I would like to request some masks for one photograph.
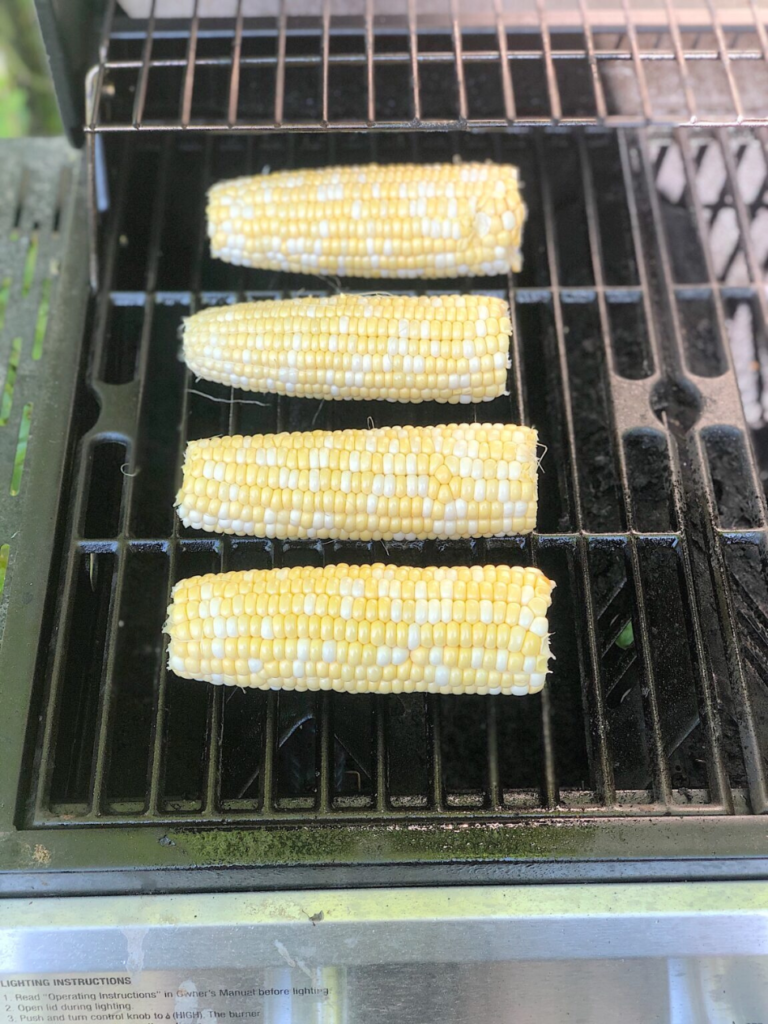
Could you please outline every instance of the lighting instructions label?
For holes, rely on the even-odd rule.
[[[143,971],[135,975],[113,975],[85,974],[0,976],[0,1021],[4,1024],[74,1024],[78,1022],[150,1022],[154,1024],[276,1024],[280,1022],[312,1022],[335,1019],[340,995],[335,968],[312,971],[286,968],[282,970],[183,973]]]

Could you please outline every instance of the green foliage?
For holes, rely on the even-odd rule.
[[[622,649],[628,649],[634,645],[634,634],[632,621],[630,618],[626,623],[615,641],[616,645]]]
[[[61,126],[52,89],[35,15],[33,0],[1,0],[0,5],[0,138],[29,134],[56,134],[61,132]]]

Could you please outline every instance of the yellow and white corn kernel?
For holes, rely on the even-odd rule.
[[[518,170],[515,166],[489,163],[409,164],[347,166],[277,172],[219,182],[209,190],[207,216],[212,255],[233,264],[273,270],[374,278],[442,278],[507,274],[521,269],[521,235],[526,212],[519,190]]]
[[[213,574],[180,581],[175,586],[165,629],[169,636],[169,668],[179,676],[213,683],[265,689],[328,690],[386,693],[501,694],[526,695],[544,687],[550,654],[547,616],[554,584],[535,568],[492,566],[422,568],[376,564],[355,566],[298,567]]]
[[[184,321],[183,356],[196,376],[246,390],[320,399],[378,399],[396,402],[434,401],[452,403],[485,402],[506,394],[511,328],[508,304],[502,299],[480,295],[402,296],[370,295],[336,295],[331,297],[272,300],[203,309]]]
[[[283,539],[396,540],[456,539],[529,533],[535,527],[537,506],[537,432],[531,428],[504,424],[469,423],[440,426],[403,426],[210,438],[188,442],[182,484],[176,502],[183,525],[211,532]]]

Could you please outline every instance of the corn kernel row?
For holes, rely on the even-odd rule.
[[[554,584],[535,568],[496,566],[418,568],[378,564],[355,566],[341,564],[322,568],[302,567],[215,574],[183,580],[175,586],[165,631],[170,635],[169,666],[179,676],[218,684],[303,690],[333,689],[350,692],[524,694],[537,692],[544,686],[549,654],[547,614]]]
[[[183,338],[185,360],[196,375],[242,389],[318,399],[379,399],[404,402],[433,401],[455,403],[487,401],[506,393],[511,327],[508,304],[499,298],[476,295],[405,296],[367,295],[336,295],[331,297],[273,300],[204,309],[185,320]]]
[[[320,431],[225,437],[191,441],[187,447],[181,488],[177,498],[178,513],[185,525],[211,532],[283,539],[415,540],[484,537],[529,533],[535,526],[537,499],[537,433],[530,428],[503,424],[471,424],[426,427],[388,427],[366,430]]]
[[[517,168],[510,165],[471,162],[460,164],[374,164],[278,172],[219,182],[209,190],[207,216],[212,255],[234,264],[281,271],[377,278],[440,278],[506,274],[520,269],[520,248],[525,209],[520,195]]]

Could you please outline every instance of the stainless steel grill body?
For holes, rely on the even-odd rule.
[[[6,892],[167,890],[475,881],[752,877],[766,872],[763,815],[768,804],[765,667],[768,633],[765,501],[744,418],[729,340],[738,337],[739,358],[765,359],[764,220],[768,158],[763,128],[649,127],[650,115],[619,129],[600,113],[568,121],[551,87],[574,54],[556,46],[545,6],[521,27],[498,8],[487,34],[471,34],[461,12],[448,24],[423,25],[409,7],[402,51],[395,25],[367,16],[362,37],[329,5],[321,13],[321,34],[282,7],[272,29],[251,23],[242,5],[234,21],[165,23],[153,5],[147,23],[126,21],[108,4],[98,64],[91,75],[84,185],[90,202],[91,297],[85,317],[85,204],[77,199],[66,256],[68,283],[54,319],[52,350],[66,398],[33,424],[19,502],[43,503],[51,526],[42,544],[35,523],[24,519],[10,546],[2,659],[12,683],[0,727],[2,884]],[[440,407],[326,403],[245,394],[191,379],[177,355],[180,318],[211,303],[335,290],[338,282],[232,268],[207,256],[204,192],[217,179],[268,168],[454,158],[518,163],[530,212],[522,273],[513,278],[429,284],[434,289],[479,290],[509,298],[515,323],[508,396],[482,409],[487,418],[532,423],[546,444],[538,529],[530,538],[454,544],[287,543],[196,535],[180,526],[171,509],[186,439],[219,433],[441,421]],[[172,583],[196,572],[344,560],[413,563],[534,562],[559,582],[552,617],[556,663],[542,696],[524,700],[241,693],[184,682],[167,673],[161,629]],[[754,6],[740,43],[721,9],[710,12],[716,46],[683,32],[673,8],[665,9],[666,35],[643,34],[635,12],[624,9],[625,31],[607,50],[586,7],[577,35],[593,73],[624,47],[634,74],[669,63],[685,78],[696,67],[762,66],[763,20]],[[329,112],[331,69],[396,66],[407,55],[398,89],[415,104],[403,118],[374,118],[337,122]],[[525,126],[509,112],[518,68],[540,62],[545,74],[549,132],[412,130]],[[468,93],[470,54],[487,54],[476,88],[507,105],[501,120],[425,116],[448,95],[434,67],[454,73],[458,99]],[[322,116],[290,121],[288,73],[292,65],[320,69]],[[235,118],[251,64],[275,76],[275,104],[261,120]],[[206,69],[229,84],[206,93],[218,119],[195,120],[193,100]],[[515,44],[517,28],[540,39],[540,49]]]

